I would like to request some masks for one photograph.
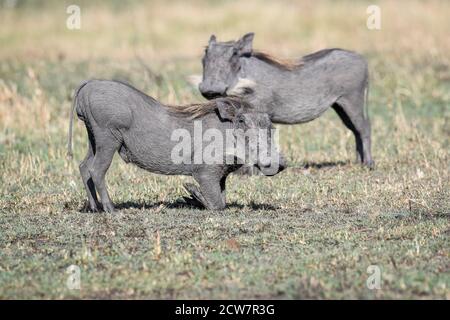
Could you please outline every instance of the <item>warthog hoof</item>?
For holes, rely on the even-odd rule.
[[[116,211],[114,205],[111,203],[107,203],[103,204],[103,210],[108,213],[114,213]]]
[[[197,200],[197,199],[184,196],[183,195],[183,199],[187,205],[200,209],[203,209],[204,207],[202,203]]]
[[[83,204],[81,208],[78,210],[81,212],[92,213],[96,213],[101,211],[102,207],[100,203],[98,203],[94,206],[91,206],[88,200],[86,200]]]
[[[197,186],[191,183],[185,183],[183,186],[187,192],[191,195],[192,198],[183,197],[190,200],[186,201],[190,204],[197,206],[200,208],[204,208],[206,207],[203,201],[203,197],[199,190]]]
[[[364,165],[371,170],[374,170],[375,168],[375,162],[372,160],[368,161],[366,161],[365,160]]]

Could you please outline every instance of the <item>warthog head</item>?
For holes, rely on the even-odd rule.
[[[221,42],[216,42],[216,37],[212,35],[207,46],[202,60],[203,66],[203,77],[202,81],[199,85],[199,89],[201,93],[205,98],[210,99],[220,96],[235,94],[240,94],[235,90],[245,90],[244,87],[248,87],[252,84],[240,85],[241,58],[250,56],[252,52],[252,44],[254,33],[248,33],[237,41]]]
[[[286,166],[285,159],[278,149],[278,134],[273,125],[268,114],[255,111],[251,106],[237,98],[220,98],[215,100],[217,104],[217,109],[222,119],[233,123],[233,134],[235,138],[235,144],[231,153],[226,150],[228,156],[232,156],[242,163],[254,165],[265,175],[274,175],[283,170]]]

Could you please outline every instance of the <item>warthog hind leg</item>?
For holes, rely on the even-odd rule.
[[[354,94],[350,96],[341,97],[333,106],[333,108],[337,113],[347,128],[351,130],[355,137],[357,157],[357,160],[370,168],[374,168],[374,161],[372,160],[371,149],[371,130],[369,121],[364,114],[364,94]]]
[[[80,172],[86,191],[88,199],[88,204],[90,211],[97,212],[101,206],[98,200],[94,183],[91,176],[89,172],[89,168],[92,164],[94,157],[95,142],[93,138],[92,132],[87,127],[88,131],[88,151],[86,156],[84,160],[80,163],[79,168]]]
[[[112,161],[114,155],[120,146],[121,143],[117,141],[117,139],[105,130],[104,132],[100,132],[100,134],[96,135],[96,150],[94,158],[90,167],[89,172],[91,176],[96,188],[98,192],[103,206],[103,210],[107,212],[114,212],[115,210],[107,190],[105,180],[105,176],[108,169]]]

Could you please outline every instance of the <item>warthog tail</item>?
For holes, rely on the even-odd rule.
[[[72,159],[73,155],[72,148],[72,141],[73,121],[73,116],[77,103],[77,98],[78,94],[83,87],[90,81],[88,79],[87,81],[83,81],[75,91],[73,99],[73,102],[71,112],[69,116],[70,118],[69,126],[68,143],[68,150],[67,155],[69,159]]]

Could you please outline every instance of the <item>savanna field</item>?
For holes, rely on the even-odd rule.
[[[153,1],[0,1],[0,299],[23,298],[153,298],[228,298],[307,299],[352,298],[379,299],[417,298],[450,299],[450,170],[450,35],[449,30],[450,2],[442,1]],[[68,127],[73,91],[82,80],[91,78],[122,79],[169,105],[206,101],[185,78],[202,72],[200,60],[210,35],[214,32],[220,41],[235,39],[250,31],[256,32],[254,48],[285,58],[295,58],[331,46],[362,52],[369,62],[370,78],[369,112],[372,124],[373,155],[377,167],[371,171],[355,163],[354,138],[332,109],[315,121],[302,125],[279,126],[281,148],[288,160],[290,168],[273,177],[232,175],[227,182],[227,210],[218,212],[195,209],[185,204],[183,184],[193,178],[152,174],[125,163],[116,155],[107,177],[110,194],[119,212],[115,214],[81,212],[86,197],[78,167],[87,149],[86,131],[80,120],[75,123],[73,160],[66,158]],[[71,30],[66,27],[66,7],[72,3],[81,7],[81,29]],[[381,8],[381,30],[368,30],[366,8],[373,3]],[[67,287],[69,265],[80,267],[81,289],[72,290]],[[369,265],[380,269],[380,289],[368,289]]]

